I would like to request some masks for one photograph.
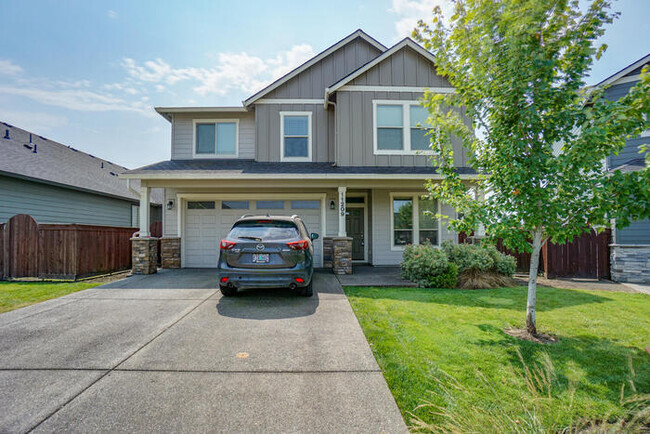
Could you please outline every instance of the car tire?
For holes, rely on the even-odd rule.
[[[308,285],[301,290],[300,295],[304,296],[305,297],[311,297],[313,294],[313,278]]]
[[[220,284],[220,290],[223,296],[228,297],[236,295],[237,292],[237,288],[233,286],[221,286]]]

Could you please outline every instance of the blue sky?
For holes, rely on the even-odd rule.
[[[203,106],[240,105],[242,100],[266,84],[358,28],[362,29],[387,46],[409,34],[418,18],[426,18],[434,4],[446,4],[446,0],[322,1],[143,1],[64,1],[0,0],[0,120],[4,121],[131,168],[167,159],[170,153],[170,124],[152,110],[154,106]],[[619,0],[613,6],[623,14],[609,29],[603,41],[610,47],[593,69],[590,83],[597,82],[650,52],[650,0]]]

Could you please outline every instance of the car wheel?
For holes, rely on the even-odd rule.
[[[221,286],[220,284],[220,290],[222,294],[222,295],[227,297],[236,295],[237,291],[237,288],[233,286]]]
[[[310,281],[309,285],[303,288],[302,289],[300,293],[302,296],[307,297],[311,297],[313,294],[313,278],[312,281]]]

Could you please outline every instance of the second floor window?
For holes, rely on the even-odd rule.
[[[204,121],[200,121],[195,121],[195,156],[200,157],[237,157],[237,121]]]
[[[280,112],[281,122],[281,161],[312,161],[311,116],[311,112]]]
[[[430,151],[429,138],[427,134],[429,130],[427,123],[428,111],[416,101],[373,101],[374,109],[374,150],[375,154],[412,154]]]

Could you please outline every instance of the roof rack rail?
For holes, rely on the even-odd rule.
[[[295,214],[290,217],[292,218],[300,218],[299,215]]]
[[[240,217],[241,218],[253,217],[255,215],[251,214],[245,214]]]

